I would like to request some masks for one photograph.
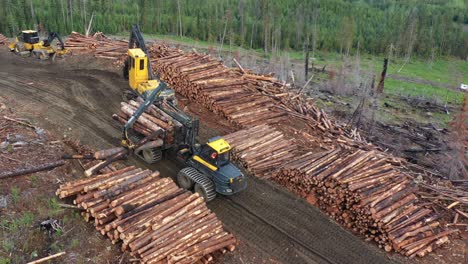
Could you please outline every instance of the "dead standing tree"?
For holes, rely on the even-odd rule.
[[[463,103],[459,113],[455,116],[454,120],[450,123],[451,139],[449,145],[450,150],[447,154],[448,160],[449,161],[445,163],[448,170],[449,179],[453,180],[464,180],[468,179],[468,162],[466,154],[468,151],[468,127],[465,120],[468,120],[468,96],[465,95]]]

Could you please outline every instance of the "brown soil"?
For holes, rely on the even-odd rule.
[[[387,254],[345,230],[307,202],[292,195],[282,188],[262,180],[248,176],[248,190],[232,197],[219,197],[208,205],[225,224],[226,228],[233,232],[240,241],[238,248],[233,254],[228,254],[221,260],[226,263],[383,263],[392,262]],[[81,56],[70,57],[55,63],[37,61],[30,58],[19,58],[3,50],[0,53],[0,91],[9,100],[15,100],[29,109],[17,114],[37,121],[38,125],[48,129],[60,138],[76,138],[87,144],[97,148],[103,148],[118,145],[119,139],[119,128],[111,118],[111,114],[118,111],[121,93],[128,85],[110,63]],[[120,256],[119,250],[95,232],[91,225],[81,225],[76,218],[76,230],[67,234],[63,241],[69,241],[77,237],[81,246],[66,251],[77,260],[85,261],[98,252],[116,256],[109,257],[110,263]],[[201,139],[228,132],[232,128],[218,117],[194,104],[188,104],[188,111],[199,116],[202,122]],[[150,167],[159,170],[165,175],[174,175],[181,167],[169,160]],[[57,184],[51,180],[41,183],[42,188],[55,191]],[[104,256],[97,259],[91,259],[89,263],[103,263]],[[2,189],[2,194],[14,185],[14,181],[8,181],[6,189]],[[130,160],[141,166],[147,166],[137,161]],[[35,202],[31,201],[28,206],[35,207]],[[23,186],[22,190],[28,191],[28,186]],[[23,176],[15,180],[23,180]]]

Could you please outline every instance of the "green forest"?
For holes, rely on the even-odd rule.
[[[0,33],[11,36],[15,35],[22,29],[38,27],[46,31],[56,31],[65,35],[73,31],[84,32],[92,16],[93,18],[92,30],[112,34],[125,33],[134,22],[139,24],[143,32],[155,34],[184,36],[204,41],[214,42],[273,52],[283,50],[301,51],[305,49],[331,51],[349,54],[357,51],[375,54],[385,54],[390,53],[403,57],[416,55],[422,57],[455,56],[463,59],[467,57],[468,49],[468,9],[464,0],[259,0],[68,0],[0,0]]]

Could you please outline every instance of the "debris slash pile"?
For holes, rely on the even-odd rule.
[[[233,159],[237,161],[254,174],[259,177],[265,177],[275,171],[284,164],[296,156],[298,149],[296,144],[291,140],[284,137],[283,133],[268,125],[260,125],[247,129],[238,131],[227,135],[223,137],[225,139],[234,147],[233,152]]]
[[[384,156],[375,151],[349,150],[338,149],[321,153],[306,153],[284,166],[272,179],[285,186],[291,191],[305,198],[310,202],[315,204],[338,222],[347,227],[366,236],[367,240],[374,240],[387,251],[395,250],[407,256],[413,257],[417,255],[422,257],[444,243],[448,241],[448,235],[458,231],[444,229],[437,220],[441,217],[433,209],[422,206],[415,194],[418,188],[408,177],[394,168]]]
[[[142,263],[159,263],[166,261],[170,263],[194,263],[200,260],[206,261],[212,259],[211,254],[219,251],[234,250],[236,241],[232,234],[225,231],[219,219],[207,208],[203,198],[179,188],[170,178],[162,178],[159,173],[130,166],[112,172],[78,180],[61,185],[56,193],[60,198],[75,197],[74,202],[79,208],[86,209],[82,214],[87,221],[94,219],[95,228],[106,236],[114,243],[122,242],[122,251],[129,251],[132,256],[142,259]]]
[[[8,42],[8,38],[7,38],[2,34],[0,32],[0,45],[6,45]]]

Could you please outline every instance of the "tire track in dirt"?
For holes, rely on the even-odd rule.
[[[391,262],[383,253],[370,246],[343,229],[319,211],[286,191],[267,182],[253,177],[248,177],[249,186],[246,191],[232,197],[220,197],[207,204],[231,231],[249,248],[253,248],[257,255],[265,256],[282,263],[387,263]],[[5,63],[0,64],[0,91],[19,100],[35,102],[45,108],[42,116],[48,118],[52,131],[58,131],[57,127],[71,127],[74,132],[73,136],[88,144],[98,147],[106,147],[119,144],[120,129],[110,117],[119,108],[121,90],[127,87],[127,83],[115,73],[100,70],[78,69],[54,65],[38,68],[37,63],[21,58],[9,57],[0,50],[0,60]],[[156,169],[171,175],[183,167],[175,162],[167,161],[150,166],[137,161],[138,165]],[[36,80],[37,85],[19,85],[26,80]],[[259,263],[254,260],[248,260],[248,263]]]

